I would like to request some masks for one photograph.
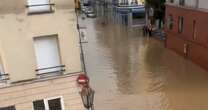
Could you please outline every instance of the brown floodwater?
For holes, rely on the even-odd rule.
[[[153,38],[143,37],[140,28],[130,28],[115,22],[112,18],[112,16],[99,17],[95,19],[86,19],[82,22],[87,26],[86,33],[87,33],[86,38],[88,42],[83,44],[87,70],[89,76],[91,80],[91,86],[96,90],[95,101],[95,109],[98,110],[208,110],[208,72],[207,72],[195,64],[188,60],[165,48],[162,42]]]

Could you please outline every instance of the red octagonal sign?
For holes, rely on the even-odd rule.
[[[87,86],[89,82],[89,78],[84,74],[80,74],[77,79],[77,83],[82,86]]]

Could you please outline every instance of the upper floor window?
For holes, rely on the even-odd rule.
[[[183,32],[184,24],[184,18],[180,16],[178,18],[178,32],[181,33]]]
[[[170,3],[174,3],[174,0],[170,0]]]
[[[184,6],[185,4],[185,0],[179,0],[179,5]]]
[[[55,4],[51,4],[50,1],[51,0],[27,0],[28,13],[30,14],[43,13],[52,12],[53,11],[52,6],[53,5]]]
[[[50,75],[52,73],[60,73],[65,70],[63,69],[64,65],[61,65],[61,61],[60,50],[59,46],[58,39],[57,35],[48,35],[50,36],[35,37],[34,40],[35,53],[37,62],[37,67],[36,71],[38,72],[38,75]]]

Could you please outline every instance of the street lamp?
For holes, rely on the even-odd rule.
[[[94,99],[94,92],[95,94],[94,90],[93,90],[89,87],[84,87],[80,93],[84,107],[88,110],[94,110],[94,103],[93,105]]]
[[[89,82],[89,78],[85,75],[87,74],[80,74],[77,79],[77,81],[78,85],[82,88],[81,89],[80,93],[81,97],[84,107],[88,110],[94,110],[94,103],[93,105],[94,99],[94,95],[95,93],[93,89],[91,87],[90,89]]]

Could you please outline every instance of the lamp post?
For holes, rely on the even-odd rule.
[[[93,105],[94,101],[94,96],[95,92],[91,87],[90,89],[89,82],[89,78],[84,74],[80,74],[77,79],[77,82],[81,88],[81,89],[80,93],[81,97],[84,107],[88,110],[94,110],[94,103]]]
[[[81,97],[84,107],[88,110],[94,110],[94,103],[93,105],[94,99],[94,95],[95,93],[93,89],[91,87],[90,89],[89,83],[89,79],[86,74],[87,74],[85,63],[85,61],[83,49],[81,38],[80,28],[79,26],[78,11],[76,11],[77,23],[77,28],[79,32],[80,42],[81,54],[83,66],[83,70],[84,74],[80,74],[77,79],[77,83],[81,88],[81,89],[80,93]]]
[[[88,110],[94,110],[94,103],[93,105],[94,101],[94,92],[95,94],[94,90],[93,90],[89,87],[84,87],[80,93],[84,107]]]

